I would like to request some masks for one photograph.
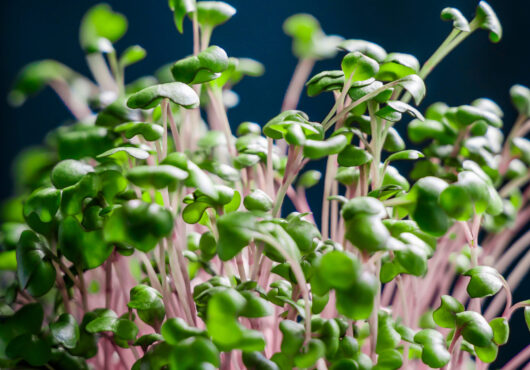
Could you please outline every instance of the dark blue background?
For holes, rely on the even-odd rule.
[[[279,112],[283,96],[296,62],[291,53],[290,39],[283,34],[281,27],[284,19],[297,12],[311,13],[319,19],[326,33],[374,41],[389,51],[412,53],[423,63],[444,39],[452,27],[439,19],[439,12],[446,6],[457,7],[471,20],[477,1],[471,0],[426,1],[422,0],[381,0],[377,1],[333,0],[233,0],[229,2],[239,11],[231,21],[215,30],[212,42],[223,47],[230,56],[255,58],[266,65],[266,74],[258,79],[247,78],[235,89],[241,96],[241,104],[228,113],[233,126],[245,119],[263,123]],[[67,1],[18,0],[3,2],[1,18],[0,96],[2,133],[0,137],[1,165],[0,200],[12,193],[10,165],[16,153],[26,146],[40,144],[48,131],[70,117],[58,100],[49,89],[20,109],[9,108],[5,99],[10,85],[18,69],[30,61],[46,58],[54,58],[83,73],[88,73],[78,41],[78,24],[85,10],[97,2],[85,0]],[[504,37],[500,44],[490,44],[486,32],[477,31],[446,59],[427,79],[427,96],[421,107],[442,99],[451,105],[468,103],[479,97],[488,97],[498,102],[505,111],[505,125],[510,126],[515,116],[509,101],[508,90],[514,83],[530,84],[529,61],[530,28],[528,24],[530,5],[529,0],[491,0],[491,4],[496,11],[503,25]],[[177,34],[165,0],[149,1],[114,0],[107,2],[129,18],[129,31],[117,46],[119,51],[132,44],[141,44],[149,54],[144,61],[127,69],[127,80],[149,74],[163,64],[188,55],[192,50],[190,22],[186,21],[185,35]],[[512,320],[512,328],[516,333],[510,343],[500,351],[501,363],[529,342],[528,332],[524,327],[521,309]],[[308,112],[313,121],[322,119],[330,108],[330,95],[316,98],[302,97],[300,108]],[[315,71],[338,68],[338,59],[317,63]],[[523,285],[515,293],[515,301],[529,297]]]

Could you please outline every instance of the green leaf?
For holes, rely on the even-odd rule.
[[[301,352],[295,355],[294,359],[294,363],[296,367],[301,368],[309,368],[313,366],[319,358],[324,357],[325,353],[325,345],[321,340],[317,339],[311,339],[307,345],[302,348]]]
[[[475,298],[481,298],[494,295],[503,287],[502,279],[497,270],[489,266],[477,266],[465,272],[464,275],[471,277],[467,287],[467,291],[470,297]]]
[[[512,155],[520,158],[525,164],[530,165],[530,140],[521,137],[517,137],[512,139],[510,149]]]
[[[348,144],[348,138],[344,135],[337,135],[323,141],[313,140],[306,140],[303,149],[303,153],[305,157],[312,159],[317,159],[334,154],[340,153]]]
[[[490,41],[496,43],[500,41],[502,37],[502,27],[500,22],[496,14],[489,4],[485,1],[480,1],[477,7],[475,19],[476,19],[480,28],[485,29],[489,31],[489,35]]]
[[[197,15],[199,24],[204,28],[213,28],[226,22],[234,15],[236,14],[236,9],[224,2],[218,1],[201,1],[196,3],[197,9]]]
[[[24,203],[23,210],[24,219],[29,226],[36,231],[43,234],[47,234],[52,228],[54,224],[54,220],[60,205],[61,194],[59,190],[52,188],[40,188],[31,193]]]
[[[41,296],[48,292],[54,285],[56,276],[56,272],[53,266],[47,257],[47,253],[38,236],[33,231],[27,230],[22,233],[16,249],[17,265],[17,275],[21,288],[27,290],[29,294],[35,297]]]
[[[281,352],[287,355],[292,355],[297,354],[304,342],[304,327],[302,324],[289,320],[281,320],[279,327],[283,335],[283,338],[281,344]]]
[[[85,13],[80,26],[80,42],[82,47],[87,53],[102,52],[108,52],[113,51],[111,43],[118,41],[125,33],[127,29],[127,19],[120,13],[113,12],[110,6],[106,4],[99,4],[94,6]]]
[[[396,348],[399,343],[401,339],[400,334],[396,331],[394,327],[394,323],[391,315],[382,311],[378,311],[378,329],[377,336],[376,353],[382,356],[382,352]]]
[[[498,347],[495,343],[491,342],[488,346],[481,347],[477,346],[474,347],[477,357],[483,362],[488,363],[492,363],[497,357],[498,351]]]
[[[354,284],[361,274],[361,264],[357,257],[350,253],[338,251],[332,251],[323,255],[316,267],[320,276],[330,287],[338,289],[348,289]]]
[[[172,345],[177,345],[181,341],[190,337],[200,336],[204,336],[207,334],[204,330],[194,327],[188,325],[183,319],[179,318],[170,318],[165,321],[161,328],[161,333],[164,338],[166,342]]]
[[[320,172],[316,170],[309,170],[305,172],[300,176],[299,177],[297,181],[297,186],[305,188],[310,188],[316,185],[320,180],[322,176],[321,172]]]
[[[170,211],[154,203],[149,204],[138,200],[132,200],[125,203],[122,207],[115,209],[105,223],[103,230],[104,240],[110,243],[123,243],[134,247],[142,251],[147,252],[154,248],[160,239],[169,235],[173,227],[173,217]]]
[[[393,161],[400,160],[414,160],[425,157],[424,156],[420,151],[414,150],[404,150],[391,154],[384,162],[389,163]]]
[[[176,27],[180,33],[183,33],[183,21],[186,15],[196,11],[196,0],[169,0],[169,5],[170,9],[174,12],[174,20]]]
[[[426,90],[424,82],[418,75],[414,74],[409,74],[399,79],[399,85],[409,92],[413,98],[416,105],[419,105],[423,99],[426,93]],[[423,117],[421,114],[417,117]]]
[[[508,321],[505,317],[499,317],[490,321],[490,325],[493,331],[493,340],[498,346],[503,345],[507,343],[509,338],[509,333],[510,331]]]
[[[124,68],[136,63],[144,59],[147,54],[144,48],[139,45],[134,45],[127,48],[121,55],[119,61],[120,67]]]
[[[57,133],[57,141],[58,151],[60,159],[82,159],[88,157],[94,158],[101,153],[114,147],[113,139],[106,128],[81,123],[70,126],[62,126]]]
[[[225,71],[228,67],[228,57],[225,51],[221,48],[217,46],[211,46],[206,49],[197,55],[187,57],[176,62],[171,68],[171,72],[175,80],[187,84],[199,84],[211,81],[221,76],[221,72]],[[202,4],[203,2],[198,3]]]
[[[388,121],[395,122],[399,121],[402,117],[402,113],[408,113],[413,117],[424,121],[423,115],[417,110],[411,106],[407,104],[400,101],[388,101],[386,105],[375,113],[377,116],[382,118]]]
[[[357,51],[375,60],[379,63],[383,61],[387,54],[383,48],[377,44],[363,40],[355,39],[349,39],[341,42],[339,47],[349,52]]]
[[[379,285],[375,276],[367,272],[363,272],[353,285],[348,290],[336,290],[336,306],[339,313],[353,320],[364,320],[369,318],[373,309],[374,299]]]
[[[268,359],[261,353],[257,351],[251,352],[242,352],[242,358],[244,365],[248,368],[266,370],[281,370],[276,363]]]
[[[256,217],[250,213],[246,212],[234,212],[218,217],[217,224],[219,235],[218,245],[217,248],[220,259],[224,261],[228,261],[237,255],[254,237],[256,228]]]
[[[525,321],[530,332],[530,306],[526,306],[524,309],[524,315]]]
[[[458,30],[465,32],[470,32],[469,24],[467,20],[458,9],[449,7],[442,9],[441,15],[441,19],[445,21],[453,21],[453,27]]]
[[[344,83],[344,72],[337,70],[335,71],[324,71],[319,73],[314,76],[306,83],[307,91],[307,96],[313,97],[318,95],[323,92],[338,90],[342,90]]]
[[[127,139],[131,139],[136,136],[140,135],[147,141],[157,141],[162,137],[163,133],[163,127],[159,125],[154,123],[144,122],[129,122],[118,125],[113,130],[118,133],[123,133]]]
[[[161,294],[155,289],[146,285],[141,284],[132,288],[130,292],[130,300],[127,305],[128,307],[136,309],[141,320],[155,328],[159,326],[165,316],[165,309]]]
[[[211,340],[201,337],[190,337],[177,344],[175,347],[172,347],[172,351],[170,359],[170,369],[189,369],[212,370],[220,367],[220,356],[219,351]]]
[[[530,91],[527,87],[522,85],[516,84],[510,88],[510,95],[512,103],[520,114],[530,118]]]
[[[161,165],[155,166],[146,165],[134,167],[127,172],[127,179],[136,185],[142,187],[160,189],[168,187],[170,189],[175,189],[181,180],[187,179],[188,175],[187,173],[173,166],[167,165]]]
[[[75,348],[79,339],[80,335],[80,331],[79,326],[75,319],[72,315],[66,313],[59,316],[56,322],[50,324],[50,331],[55,340],[67,348]]]
[[[112,331],[114,332],[116,336],[123,340],[128,341],[134,341],[139,331],[138,327],[134,323],[134,322],[128,319],[124,318],[120,318],[115,321],[114,327]]]
[[[70,68],[54,60],[43,60],[39,61],[33,62],[25,66],[17,75],[8,96],[9,103],[14,106],[21,106],[29,96],[37,94],[41,90],[47,85],[55,81],[62,81],[62,82],[74,79],[77,75]]]
[[[483,316],[476,312],[472,311],[464,311],[456,314],[456,320],[457,328],[459,328],[464,339],[476,346],[483,347],[489,346],[493,338],[493,330]]]
[[[351,77],[351,82],[354,83],[358,81],[364,81],[369,79],[375,76],[379,70],[379,65],[377,61],[365,55],[358,51],[354,51],[347,54],[343,59],[341,63],[341,66],[344,73],[344,77],[347,82]]]
[[[51,173],[51,180],[54,186],[59,189],[62,189],[75,184],[81,180],[87,173],[94,172],[94,170],[92,166],[76,160],[65,160],[58,163],[53,169]]]
[[[251,318],[255,318],[269,316],[273,314],[273,308],[269,302],[263,298],[259,297],[248,291],[242,291],[241,294],[246,300],[246,304],[245,305],[239,314],[241,316]]]
[[[424,363],[433,368],[440,368],[446,365],[451,360],[451,356],[446,347],[445,340],[442,334],[433,329],[423,329],[414,336],[414,341],[422,346],[422,351],[421,358]]]
[[[35,335],[29,334],[23,334],[10,341],[6,349],[6,355],[11,358],[21,358],[33,366],[43,366],[51,359],[51,352],[50,345],[44,340]]]
[[[146,151],[144,149],[133,147],[118,147],[111,149],[100,154],[96,157],[98,158],[113,157],[117,157],[116,153],[121,153],[123,152],[132,157],[138,159],[143,160],[148,158],[150,154]]]
[[[446,126],[442,123],[438,121],[426,118],[424,121],[417,119],[413,120],[409,123],[407,128],[409,137],[412,142],[417,143],[430,139],[444,141],[451,137],[451,134],[447,130]]]
[[[58,247],[66,258],[78,266],[85,269],[93,269],[103,264],[111,254],[114,249],[112,245],[105,242],[103,238],[103,233],[101,229],[90,231],[84,229],[74,216],[67,216],[60,224],[58,234]]]
[[[372,155],[366,150],[353,145],[349,145],[338,154],[337,160],[340,166],[346,167],[359,166],[368,163],[372,160]]]
[[[193,89],[187,85],[180,82],[172,82],[148,87],[130,96],[127,101],[127,106],[134,109],[148,109],[153,108],[160,104],[162,99],[166,98],[170,100],[174,103],[188,109],[197,107],[199,104],[199,98]]]
[[[401,353],[395,349],[386,349],[388,350],[383,350],[379,353],[378,360],[377,364],[372,369],[377,370],[398,369],[402,367],[403,361]]]
[[[263,191],[259,189],[254,189],[249,195],[245,196],[243,203],[246,209],[250,211],[260,211],[267,212],[272,209],[273,205],[272,199]]]
[[[440,195],[439,202],[441,206],[448,215],[460,221],[467,221],[474,215],[474,205],[467,189],[463,186],[459,184],[452,184],[445,189]]]
[[[383,61],[380,67],[379,74],[375,77],[379,80],[384,81],[391,81],[395,80],[400,79],[406,76],[418,73],[420,69],[420,65],[418,61],[414,56],[409,54],[395,53],[389,53]]]
[[[442,191],[448,186],[446,182],[436,177],[428,176],[417,181],[412,188],[411,193],[416,197],[416,202],[412,216],[413,220],[416,221],[421,230],[435,236],[441,236],[448,230],[450,222],[448,217],[444,211],[439,205],[438,199]]]
[[[456,314],[464,311],[464,307],[459,301],[452,297],[448,295],[443,295],[441,298],[441,304],[432,314],[433,319],[435,323],[441,327],[448,328],[454,328],[456,324]]]

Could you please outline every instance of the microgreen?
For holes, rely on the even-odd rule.
[[[52,131],[43,147],[26,152],[16,163],[17,196],[3,205],[0,232],[0,270],[4,283],[0,289],[0,367],[176,369],[289,369],[293,368],[366,369],[464,368],[474,362],[479,370],[492,363],[509,339],[511,314],[521,307],[530,327],[530,300],[514,303],[511,294],[527,271],[528,253],[506,273],[530,242],[529,233],[516,237],[529,221],[528,191],[530,156],[530,89],[516,84],[509,93],[519,117],[504,139],[502,109],[486,97],[453,107],[441,102],[418,108],[427,92],[426,78],[444,57],[477,29],[488,30],[490,41],[499,42],[503,30],[492,8],[482,0],[469,22],[456,7],[442,9],[441,20],[451,21],[454,29],[424,65],[412,54],[389,52],[374,42],[326,35],[317,19],[307,13],[290,16],[283,25],[299,62],[279,113],[262,124],[243,121],[233,133],[228,109],[239,101],[226,99],[242,78],[262,76],[265,67],[255,59],[230,57],[222,47],[209,44],[212,32],[237,13],[231,5],[220,1],[168,0],[176,28],[182,34],[187,17],[192,23],[193,53],[162,67],[155,75],[126,83],[124,70],[145,58],[147,50],[136,44],[118,52],[115,45],[129,27],[125,16],[102,4],[92,7],[82,19],[79,38],[95,83],[53,59],[29,63],[16,78],[8,99],[16,106],[48,85],[57,92],[76,120]],[[333,95],[334,103],[325,117],[315,117],[296,108],[305,85],[307,96]],[[340,55],[332,69],[310,74],[316,62]],[[321,220],[315,220],[312,209],[323,182]],[[308,162],[326,160],[325,171],[305,168]],[[409,176],[397,167],[403,160],[413,165]],[[530,357],[527,349],[514,360],[521,364]],[[419,148],[407,148],[402,132]]]

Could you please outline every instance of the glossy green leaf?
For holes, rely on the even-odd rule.
[[[359,277],[361,273],[361,264],[357,257],[350,253],[338,251],[332,251],[323,255],[318,264],[317,269],[320,276],[330,287],[338,289],[347,289],[351,287]]]
[[[226,22],[234,15],[236,14],[236,9],[224,2],[218,1],[201,1],[196,3],[198,21],[201,26],[207,28],[213,28]]]
[[[174,12],[174,21],[177,28],[180,33],[183,33],[183,21],[186,15],[195,11],[196,9],[196,0],[169,0],[169,5],[170,9]]]
[[[219,239],[217,248],[220,259],[226,261],[236,256],[253,238],[256,226],[256,218],[252,214],[245,212],[234,212],[222,216],[218,218],[217,223],[219,234]]]
[[[47,234],[53,226],[55,217],[59,208],[61,195],[60,191],[52,188],[42,188],[34,191],[26,200],[23,207],[23,212],[24,218],[28,225],[37,232]]]
[[[400,160],[415,160],[424,157],[423,153],[420,152],[416,150],[404,150],[392,154],[384,161],[389,163],[393,161]]]
[[[58,234],[58,247],[66,258],[77,265],[85,269],[93,269],[103,264],[111,254],[114,249],[112,245],[105,242],[103,238],[103,233],[100,229],[92,231],[86,231],[76,218],[68,215],[60,224]]]
[[[80,335],[80,331],[79,326],[75,319],[72,315],[68,314],[63,314],[58,317],[57,321],[50,324],[50,331],[55,340],[67,348],[74,348],[79,340]]]
[[[289,320],[282,320],[279,326],[280,330],[283,335],[283,338],[281,344],[281,349],[282,353],[289,355],[293,355],[297,353],[303,345],[304,341],[304,327],[302,324]]]
[[[379,285],[375,276],[367,272],[363,272],[352,286],[346,290],[336,290],[336,306],[339,313],[353,320],[364,320],[369,318],[373,308],[375,295]]]
[[[482,347],[476,346],[474,347],[477,357],[483,362],[487,363],[491,363],[495,361],[497,357],[498,351],[498,346],[493,342],[492,342],[487,346]]]
[[[170,318],[164,322],[161,329],[161,333],[165,341],[172,345],[177,345],[181,341],[187,338],[197,336],[205,336],[206,332],[204,330],[194,327],[188,325],[183,319],[179,318]]]
[[[53,184],[56,188],[61,189],[76,184],[83,177],[88,173],[95,171],[92,166],[76,160],[65,160],[58,163],[53,169],[51,173],[51,179]]]
[[[443,9],[441,13],[441,19],[447,21],[453,21],[453,27],[458,30],[465,32],[470,32],[469,24],[467,20],[458,9],[449,7]]]
[[[136,136],[140,135],[147,141],[154,141],[158,140],[162,137],[163,133],[163,127],[157,124],[145,122],[129,122],[118,125],[113,130],[118,133],[123,133],[127,139],[131,139]]]
[[[363,40],[355,39],[349,39],[341,42],[339,47],[349,52],[357,51],[379,62],[383,61],[387,54],[383,48],[377,44]]]
[[[345,80],[351,80],[351,82],[364,81],[369,79],[375,76],[379,70],[379,65],[377,61],[365,55],[358,51],[354,51],[347,54],[342,60],[341,65],[344,75]]]
[[[80,42],[82,47],[87,53],[100,52],[108,52],[113,51],[112,45],[108,46],[107,43],[112,43],[118,41],[125,33],[127,29],[127,19],[120,13],[113,12],[110,6],[106,4],[98,4],[89,9],[82,20],[80,28]]]
[[[320,180],[322,176],[321,172],[320,172],[316,170],[309,170],[305,172],[298,178],[297,182],[297,186],[299,186],[305,188],[309,188],[315,186]]]
[[[170,368],[185,369],[189,369],[212,370],[220,367],[220,355],[218,350],[211,340],[201,337],[190,337],[177,344],[172,350],[170,364]]]
[[[416,204],[413,212],[412,217],[417,223],[421,230],[435,236],[442,236],[448,229],[450,224],[449,219],[445,212],[440,207],[438,203],[438,199],[442,191],[448,186],[446,182],[438,178],[429,176],[421,179],[416,182],[410,192],[416,195]]]
[[[309,368],[313,366],[319,358],[324,357],[325,353],[325,345],[321,340],[317,339],[311,339],[307,345],[302,348],[301,352],[295,355],[294,359],[294,363],[296,367],[301,368]]]
[[[340,152],[337,157],[337,161],[339,165],[345,167],[360,166],[364,164],[369,163],[372,159],[372,155],[366,150],[353,145],[348,145],[345,149]]]
[[[409,54],[395,53],[389,53],[385,58],[382,63],[378,74],[376,78],[383,81],[390,81],[399,79],[409,75],[416,74],[420,71],[420,65],[418,61],[414,56]]]
[[[413,117],[424,121],[423,115],[417,110],[411,106],[407,104],[400,101],[388,101],[386,105],[375,113],[379,117],[384,119],[388,121],[395,122],[399,121],[402,117],[402,113],[408,113]]]
[[[23,334],[10,341],[6,349],[7,356],[11,358],[21,358],[33,366],[43,366],[50,360],[51,354],[50,345],[43,339],[31,334]]]
[[[159,189],[166,188],[175,189],[180,182],[188,177],[187,173],[173,166],[167,165],[163,165],[153,166],[146,165],[134,167],[127,172],[127,179],[136,185],[142,187]]]
[[[388,350],[383,350],[379,353],[378,360],[377,364],[372,368],[375,370],[397,369],[401,368],[403,363],[402,354],[398,350],[394,349],[386,349]]]
[[[494,11],[489,4],[485,1],[480,1],[477,7],[475,19],[478,21],[478,26],[481,28],[489,31],[489,37],[492,42],[496,43],[500,41],[502,37],[502,28],[501,24]]]
[[[445,340],[442,334],[433,329],[423,329],[414,336],[414,341],[422,346],[422,351],[421,358],[424,363],[433,368],[440,368],[446,365],[451,360],[451,356],[446,347]]]
[[[77,124],[70,126],[64,126],[60,128],[57,134],[57,140],[58,152],[60,159],[81,159],[89,157],[95,157],[101,153],[106,151],[114,147],[113,139],[106,128],[97,126],[82,124]]]
[[[409,92],[413,98],[416,105],[419,105],[423,99],[426,93],[426,90],[424,82],[418,75],[414,74],[408,74],[399,79],[399,85]],[[421,113],[418,117],[422,118]],[[381,70],[383,67],[381,65]]]
[[[342,151],[346,147],[348,143],[348,139],[343,135],[337,135],[323,141],[311,140],[306,140],[303,149],[303,153],[305,157],[312,159],[318,159],[332,154],[336,154]]]
[[[22,233],[16,250],[17,264],[17,276],[22,289],[26,289],[28,293],[35,297],[41,296],[48,292],[53,286],[55,282],[56,272],[52,264],[48,259],[46,250],[38,236],[30,230],[27,230]]]
[[[338,90],[342,89],[344,85],[344,71],[335,70],[333,71],[324,71],[319,73],[314,76],[306,83],[307,91],[307,96],[313,97],[318,95],[323,92]]]
[[[476,346],[483,347],[489,346],[493,338],[493,330],[483,316],[476,312],[472,311],[464,311],[456,314],[456,320],[457,328],[459,328],[464,339]]]
[[[499,317],[490,321],[490,325],[493,331],[493,340],[498,346],[503,345],[508,342],[510,330],[509,326],[508,321],[505,317]]]
[[[147,252],[154,248],[160,239],[169,235],[173,227],[173,217],[170,211],[154,203],[150,204],[137,200],[130,200],[121,207],[114,210],[105,224],[103,230],[104,240],[110,243],[123,243],[134,247],[142,251]]]
[[[155,289],[144,284],[140,284],[132,288],[130,292],[130,300],[127,304],[128,307],[136,309],[141,320],[154,327],[158,327],[162,321],[166,313],[161,293]]]
[[[470,276],[471,278],[467,286],[467,291],[470,297],[475,298],[481,298],[493,295],[495,295],[503,286],[502,278],[495,268],[488,266],[478,266],[469,270],[464,273],[465,276]]]
[[[252,368],[264,370],[281,370],[276,363],[266,358],[262,353],[255,351],[251,352],[242,352],[242,358],[244,365],[248,368]]]
[[[466,188],[459,184],[452,184],[445,189],[440,195],[439,202],[441,206],[448,215],[460,221],[467,221],[473,216],[474,210],[474,206],[470,195]]]
[[[170,100],[174,103],[188,109],[197,107],[199,103],[199,98],[193,89],[184,83],[178,82],[172,82],[148,87],[130,96],[127,101],[127,106],[134,109],[148,109],[153,108],[160,104],[161,100],[166,98]]]
[[[378,311],[378,327],[377,338],[376,351],[380,356],[385,351],[393,349],[400,343],[401,337],[394,327],[394,323],[391,315],[382,311]]]
[[[221,48],[217,46],[211,46],[206,49],[197,55],[188,57],[178,61],[171,67],[171,72],[175,80],[187,84],[199,84],[213,80],[219,77],[228,67],[228,57],[225,51]],[[202,4],[203,2],[198,3]]]
[[[250,211],[254,211],[252,210],[267,212],[272,209],[273,205],[272,199],[263,191],[259,189],[254,189],[249,195],[245,196],[243,203],[246,209]]]
[[[145,150],[140,148],[132,147],[118,147],[111,149],[102,153],[97,156],[99,158],[111,157],[115,157],[117,153],[121,153],[123,152],[132,157],[138,159],[143,160],[148,158],[150,154]]]
[[[443,295],[441,298],[441,304],[432,314],[433,319],[436,324],[441,327],[448,328],[454,328],[456,324],[456,314],[464,311],[464,307],[459,301],[452,297],[448,295]]]

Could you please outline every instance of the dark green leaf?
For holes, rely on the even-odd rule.
[[[136,136],[140,135],[147,141],[157,141],[162,137],[163,133],[163,127],[159,125],[154,123],[142,122],[129,122],[118,125],[113,130],[118,133],[123,133],[127,139],[131,139]]]
[[[74,348],[79,340],[80,335],[80,331],[79,326],[75,319],[72,315],[68,314],[61,314],[56,322],[50,324],[50,331],[55,340],[67,348]]]
[[[211,46],[206,49],[197,55],[188,57],[178,61],[171,67],[171,72],[175,80],[187,84],[198,84],[207,82],[218,78],[228,67],[228,57],[225,51],[221,48],[217,46]],[[198,3],[202,4],[203,2]]]
[[[493,268],[489,266],[477,266],[464,273],[465,276],[470,276],[471,278],[466,289],[471,298],[481,298],[494,295],[502,288],[503,284],[500,274]]]
[[[502,37],[502,28],[501,24],[494,11],[489,4],[485,1],[480,1],[477,7],[475,19],[477,20],[480,28],[485,29],[489,31],[489,37],[492,42],[496,43],[500,41]]]
[[[464,339],[476,346],[483,347],[488,347],[493,339],[493,330],[483,316],[476,312],[472,311],[464,311],[456,314],[456,320],[457,328],[459,328]]]

